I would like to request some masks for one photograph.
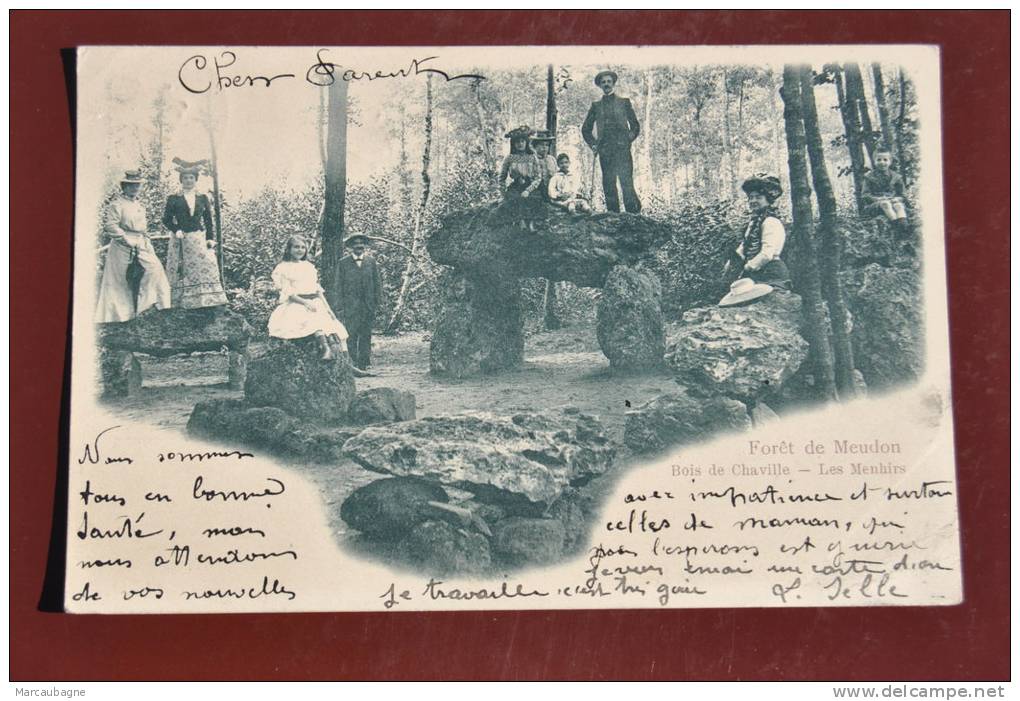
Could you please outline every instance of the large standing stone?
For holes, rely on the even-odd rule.
[[[345,444],[345,452],[366,469],[395,475],[420,477],[473,492],[480,500],[515,505],[553,502],[570,483],[583,481],[608,471],[615,457],[615,450],[597,419],[585,414],[568,415],[548,413],[520,414],[509,417],[477,412],[435,416],[391,425],[368,427]]]
[[[669,340],[665,361],[676,371],[677,380],[693,393],[703,396],[728,396],[750,402],[774,393],[801,365],[808,353],[808,344],[800,334],[801,298],[793,293],[777,291],[748,306],[726,308],[715,306],[695,309],[685,313],[675,335]]]
[[[642,370],[662,366],[664,347],[663,317],[661,305],[661,286],[657,277],[649,271],[621,265],[614,268],[607,278],[598,307],[596,331],[600,347],[609,360],[612,368],[620,370]]]
[[[416,417],[416,401],[413,393],[388,387],[380,387],[361,391],[357,393],[349,409],[349,416],[351,421],[358,424],[385,423],[412,420]]]
[[[920,276],[915,270],[907,268],[886,268],[874,263],[858,270],[846,271],[841,274],[848,306],[853,316],[852,340],[856,367],[861,371],[870,390],[879,390],[914,381],[923,373],[925,356],[924,319]]]
[[[513,278],[502,277],[479,283],[472,278],[451,274],[444,277],[444,289],[438,322],[432,335],[430,351],[430,370],[434,375],[458,378],[483,373],[493,373],[519,365],[523,360],[524,337],[523,310],[519,282]]]
[[[491,544],[493,553],[511,565],[528,565],[551,564],[558,561],[563,555],[566,536],[564,526],[559,520],[511,517],[498,522],[494,529]]]
[[[309,340],[275,343],[250,363],[245,384],[245,397],[251,405],[279,407],[292,416],[332,423],[344,422],[355,393],[355,385],[351,365],[347,358],[342,356],[330,361],[321,361],[319,349]]]
[[[456,528],[447,522],[430,520],[422,523],[412,530],[398,545],[398,552],[403,560],[414,566],[416,572],[432,575],[481,575],[490,573],[492,562],[489,540],[479,533]]]
[[[400,540],[415,526],[426,519],[422,509],[429,501],[448,502],[448,494],[437,484],[414,478],[398,477],[378,480],[355,490],[343,502],[340,509],[340,516],[348,525],[372,538],[391,541]]]
[[[624,442],[634,453],[650,453],[673,447],[699,442],[722,433],[743,431],[751,428],[752,423],[745,404],[735,399],[724,397],[705,398],[693,397],[684,392],[661,395],[627,414]]]

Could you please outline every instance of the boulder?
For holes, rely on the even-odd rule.
[[[137,352],[160,357],[166,357],[178,354],[205,351],[218,351],[225,347],[234,350],[245,350],[253,331],[242,316],[223,306],[198,308],[174,308],[162,310],[151,309],[129,321],[98,324],[98,344],[111,349]]]
[[[446,503],[449,497],[440,485],[415,478],[398,477],[377,480],[355,490],[341,504],[340,517],[352,528],[371,538],[390,541],[402,540],[412,528],[427,519],[423,509],[430,501]]]
[[[664,394],[627,413],[624,437],[624,443],[635,453],[653,453],[664,449],[703,441],[720,434],[748,430],[752,424],[746,405],[740,401],[723,396],[708,398],[694,397],[685,392]]]
[[[360,424],[381,423],[412,420],[416,417],[416,402],[414,394],[410,392],[387,387],[380,387],[361,391],[356,394],[349,410],[349,418],[351,422]]]
[[[498,522],[494,529],[491,544],[492,553],[508,564],[516,566],[552,564],[562,559],[566,535],[564,527],[560,520],[511,517]]]
[[[873,391],[886,389],[904,383],[916,381],[923,372],[925,355],[924,317],[920,274],[915,270],[907,268],[887,268],[875,263],[858,270],[845,271],[841,274],[848,307],[853,315],[852,339],[855,365],[860,370],[869,389]]]
[[[456,213],[445,218],[427,240],[427,250],[434,261],[487,280],[516,280],[520,278],[539,277],[555,281],[567,280],[581,287],[602,287],[611,269],[620,264],[633,264],[647,256],[671,237],[667,224],[639,215],[614,213],[572,215],[549,205],[535,232],[527,232],[513,226],[498,206],[487,205]]]
[[[563,550],[567,553],[573,553],[587,544],[592,523],[591,519],[594,510],[594,506],[586,493],[580,489],[569,487],[563,493],[545,512],[546,517],[557,521],[562,525],[564,533]]]
[[[667,346],[666,361],[676,374],[677,381],[686,386],[692,394],[711,397],[729,396],[749,403],[768,396],[780,389],[783,383],[797,371],[808,354],[808,344],[800,334],[801,304],[800,297],[790,292],[777,291],[748,306],[727,308],[715,306],[694,309],[684,314]]]
[[[291,416],[334,424],[346,420],[349,408],[355,395],[355,386],[352,367],[346,355],[327,361],[321,360],[318,345],[307,339],[293,342],[274,342],[259,356],[253,358],[249,366],[244,388],[246,400],[253,406],[272,406],[282,409]]]
[[[430,520],[422,523],[415,528],[399,543],[397,550],[399,557],[413,567],[416,572],[431,575],[445,576],[450,575],[482,575],[491,571],[492,561],[489,540],[482,534],[457,528],[447,522]]]
[[[187,424],[188,433],[197,437],[255,448],[265,449],[272,452],[316,462],[331,463],[344,459],[342,448],[345,442],[357,433],[357,429],[315,427],[291,417],[281,409],[273,407],[254,407],[242,400],[221,399],[199,402],[194,408]]]
[[[512,512],[518,505],[532,508],[537,504],[551,504],[567,486],[606,472],[612,465],[616,451],[596,418],[586,414],[532,413],[502,416],[481,412],[467,412],[459,414],[432,416],[398,424],[368,427],[345,444],[345,453],[368,470],[400,476],[419,477],[466,490],[482,501],[497,503]]]
[[[523,306],[519,282],[515,279],[497,278],[487,281],[478,281],[473,278],[449,273],[442,282],[443,291],[437,323],[431,337],[430,354],[430,370],[433,375],[455,378],[491,373],[518,366],[522,362],[524,345],[524,329]]]
[[[99,348],[99,366],[103,395],[107,397],[132,397],[140,393],[142,385],[142,372],[140,363],[133,353],[126,351],[113,350],[106,348]]]
[[[614,268],[607,278],[598,307],[596,329],[599,344],[614,370],[643,370],[662,366],[664,346],[663,315],[661,305],[661,286],[655,274],[645,270],[622,265]]]

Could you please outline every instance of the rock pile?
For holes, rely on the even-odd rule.
[[[403,562],[435,574],[479,574],[495,566],[516,567],[551,563],[586,543],[588,528],[598,500],[592,495],[612,466],[617,452],[597,418],[570,409],[560,412],[523,413],[510,416],[476,413],[429,417],[396,425],[368,428],[346,442],[343,452],[365,468],[388,475],[353,492],[341,506],[341,518],[368,539],[393,544],[393,550]]]

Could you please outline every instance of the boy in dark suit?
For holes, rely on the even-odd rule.
[[[365,370],[371,365],[371,338],[373,322],[382,297],[382,282],[376,261],[367,251],[369,240],[367,236],[355,233],[343,242],[350,252],[338,262],[335,275],[337,298],[330,301],[332,307],[340,316],[349,334],[347,343],[353,365],[358,369]]]

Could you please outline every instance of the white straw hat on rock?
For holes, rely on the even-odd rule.
[[[757,283],[749,278],[739,278],[731,284],[729,292],[719,301],[718,306],[734,306],[746,303],[762,297],[772,292],[774,288],[770,285],[762,283]]]

